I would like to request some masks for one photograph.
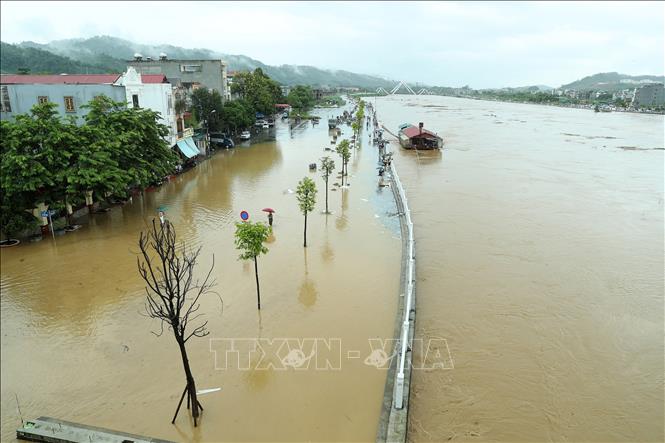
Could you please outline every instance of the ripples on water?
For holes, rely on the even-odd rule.
[[[425,157],[397,149],[396,161],[413,213],[417,246],[418,307],[417,337],[447,339],[454,363],[454,370],[414,370],[409,427],[411,441],[663,441],[663,150],[664,126],[663,116],[612,113],[600,115],[584,110],[432,97],[405,98],[396,96],[376,100],[380,118],[391,129],[403,122],[424,122],[426,128],[442,134],[446,142],[442,155]],[[433,106],[448,106],[435,113],[426,112]],[[416,351],[416,363],[425,358]]]
[[[345,358],[341,371],[216,371],[210,343],[205,339],[187,342],[198,387],[223,387],[221,393],[201,397],[205,409],[203,423],[196,431],[181,412],[176,428],[169,423],[184,383],[178,350],[168,333],[158,339],[149,332],[161,330],[158,323],[140,315],[145,312],[143,287],[136,270],[138,232],[147,228],[161,206],[166,208],[166,215],[188,247],[201,248],[198,272],[203,274],[215,260],[214,276],[223,304],[215,295],[201,302],[212,338],[258,337],[339,338],[346,350],[368,351],[368,338],[392,336],[399,282],[400,244],[384,223],[395,210],[391,193],[376,194],[376,149],[368,146],[356,151],[349,167],[352,176],[349,190],[329,192],[331,216],[322,215],[324,194],[321,174],[309,172],[308,165],[325,155],[338,156],[322,149],[330,146],[327,125],[307,125],[292,131],[279,122],[275,133],[221,152],[159,188],[134,196],[131,203],[82,221],[85,226],[74,233],[1,251],[2,329],[2,441],[11,440],[18,423],[14,393],[18,394],[24,418],[46,415],[77,422],[181,441],[364,441],[374,439],[386,373]],[[241,210],[249,211],[250,220],[268,221],[262,208],[275,207],[274,231],[267,245],[271,252],[258,259],[263,310],[257,312],[253,265],[239,262],[232,236]],[[303,219],[292,191],[303,176],[313,177],[319,190],[317,208],[308,218],[308,249],[302,247]],[[338,111],[320,111],[323,122],[329,113]]]

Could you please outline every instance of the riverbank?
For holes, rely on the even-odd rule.
[[[485,98],[473,96],[443,96],[446,97],[453,97],[483,101],[507,103],[532,104],[544,106],[564,108],[585,109],[594,111],[596,104],[560,104],[541,102],[520,101],[510,100],[503,100],[496,98]],[[634,113],[639,114],[651,114],[664,115],[665,111],[642,110],[611,107],[610,112]]]

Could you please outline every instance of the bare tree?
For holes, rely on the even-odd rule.
[[[176,241],[176,233],[174,227],[166,220],[162,225],[153,219],[151,228],[147,233],[141,232],[139,242],[141,254],[137,259],[139,273],[146,283],[146,310],[149,317],[159,319],[161,330],[156,335],[161,336],[165,326],[172,331],[179,347],[186,377],[186,385],[172,421],[174,423],[184,398],[187,394],[187,406],[191,411],[195,427],[200,413],[203,409],[197,398],[197,393],[186,350],[186,342],[193,337],[203,337],[209,334],[206,322],[197,321],[203,314],[197,313],[200,307],[199,298],[210,292],[215,283],[211,276],[214,265],[214,255],[212,265],[204,280],[200,281],[194,278],[194,270],[201,248],[194,250],[188,250],[183,241],[178,248]]]

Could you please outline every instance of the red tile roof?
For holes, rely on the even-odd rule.
[[[82,75],[74,74],[70,75],[0,75],[0,83],[5,84],[110,84],[115,82],[121,74],[88,74]]]
[[[57,75],[12,75],[4,74],[0,76],[0,83],[5,84],[110,84],[115,82],[119,78],[121,74],[91,74],[81,75],[77,74]],[[141,77],[143,83],[148,84],[168,83],[166,76],[163,74],[143,74]]]
[[[143,83],[145,84],[164,83],[168,83],[166,76],[163,74],[142,74],[141,77]]]
[[[406,128],[402,131],[404,135],[405,135],[409,138],[411,138],[416,137],[420,135],[420,130],[418,127],[412,126],[407,128]],[[427,136],[434,137],[438,137],[434,133],[425,129],[422,129],[422,135]]]

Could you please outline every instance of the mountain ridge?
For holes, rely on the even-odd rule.
[[[91,65],[103,64],[115,70],[121,71],[125,69],[126,63],[137,52],[147,57],[157,58],[160,53],[166,53],[170,59],[195,59],[218,58],[226,61],[229,71],[253,70],[259,67],[275,80],[286,85],[307,84],[313,86],[354,86],[372,89],[394,85],[394,81],[382,77],[341,70],[322,69],[307,65],[289,65],[285,64],[277,66],[267,65],[260,61],[244,55],[224,53],[204,48],[189,49],[167,44],[149,45],[109,36],[94,36],[96,37],[56,40],[43,44],[27,41],[16,44],[20,48],[31,48],[49,51],[57,55]]]
[[[269,65],[248,56],[239,54],[229,54],[205,48],[185,48],[169,44],[144,44],[106,35],[87,38],[78,38],[55,40],[45,44],[27,41],[16,44],[2,43],[2,72],[16,72],[20,68],[28,68],[34,73],[84,73],[121,72],[126,69],[127,63],[137,51],[145,57],[157,58],[162,53],[173,59],[195,59],[218,58],[226,61],[229,71],[253,70],[259,67],[273,79],[284,85],[304,84],[314,86],[326,86],[330,87],[353,86],[372,90],[381,87],[390,91],[398,82],[381,76],[356,73],[344,70],[323,69],[307,65]],[[665,76],[643,75],[634,76],[612,72],[591,75],[560,86],[563,89],[589,89],[613,91],[630,88],[649,82],[665,82]],[[544,85],[532,85],[519,87],[489,88],[495,90],[530,91],[534,90],[545,91],[557,88]],[[410,81],[410,84],[428,88],[432,86]]]

